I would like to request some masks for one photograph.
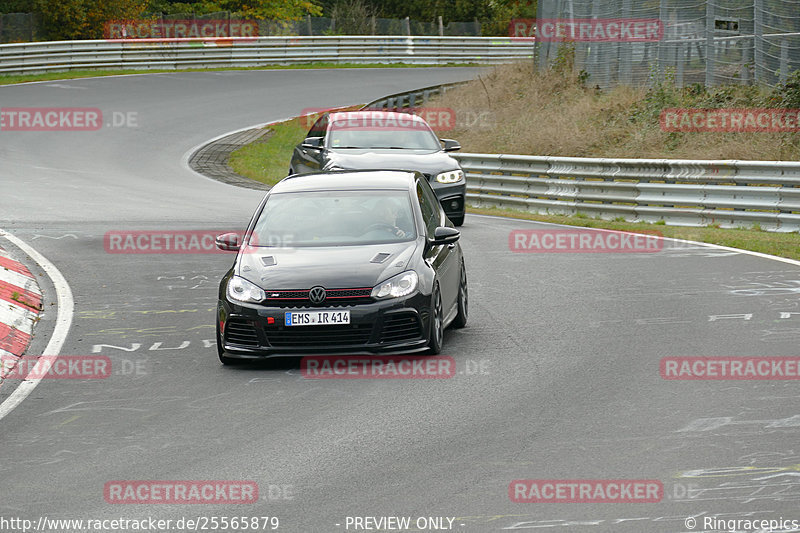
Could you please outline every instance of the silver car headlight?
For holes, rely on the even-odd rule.
[[[418,283],[418,274],[414,271],[407,271],[392,277],[373,288],[371,296],[376,299],[384,299],[401,297],[406,296],[412,293],[417,289]]]
[[[464,174],[462,170],[454,170],[446,172],[440,173],[435,178],[437,182],[445,184],[449,184],[458,182],[464,179]]]
[[[251,282],[239,276],[232,276],[229,281],[227,287],[227,294],[230,299],[237,301],[251,303],[259,303],[266,299],[265,291]]]

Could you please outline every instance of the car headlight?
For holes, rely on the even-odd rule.
[[[446,172],[440,173],[435,178],[437,182],[445,184],[455,183],[462,180],[464,178],[464,174],[462,170],[454,170]]]
[[[373,288],[371,295],[373,298],[380,299],[395,298],[405,296],[411,294],[416,290],[418,283],[418,274],[414,271],[408,271],[392,277]]]
[[[266,297],[265,291],[251,282],[239,276],[232,276],[229,281],[227,287],[227,294],[229,298],[236,301],[254,303],[262,302]]]

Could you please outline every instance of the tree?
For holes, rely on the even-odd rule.
[[[312,0],[219,0],[218,4],[222,11],[230,11],[243,18],[248,19],[293,20],[298,20],[307,15],[320,15],[322,11],[321,7]]]
[[[85,0],[35,0],[34,9],[41,14],[44,27],[49,40],[65,40],[85,38],[88,25],[86,18],[87,9]]]

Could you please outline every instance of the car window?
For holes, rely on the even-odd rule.
[[[289,247],[344,246],[399,242],[413,240],[417,235],[410,196],[407,190],[354,190],[333,191],[278,193],[270,195],[256,222],[249,244],[253,246],[278,246],[282,244]]]
[[[307,137],[324,137],[326,132],[328,121],[328,116],[329,115],[325,114],[316,121],[309,131]]]
[[[439,226],[440,218],[439,210],[440,206],[428,183],[418,179],[416,190],[418,199],[426,228],[426,232],[430,238],[433,236],[435,229]]]
[[[421,121],[410,119],[411,115],[403,114],[372,113],[368,114],[354,113],[346,115],[338,115],[330,123],[329,139],[328,145],[333,148],[386,149],[400,149],[441,151],[441,145],[437,137],[427,124]]]

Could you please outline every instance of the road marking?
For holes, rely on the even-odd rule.
[[[758,252],[719,245],[688,240],[659,236],[652,236],[659,239],[686,244],[690,244],[743,254],[749,255],[761,258],[783,262],[796,266],[800,266],[800,261]],[[569,228],[579,228],[583,230],[588,230],[604,232],[623,233],[627,231],[605,229],[601,228],[590,228],[529,220],[510,217],[504,217],[492,215],[473,214],[469,213],[470,217],[478,217],[491,218],[508,221],[512,220],[517,222],[521,222]]]
[[[59,270],[48,260],[32,247],[20,239],[0,229],[0,237],[4,237],[19,248],[35,261],[45,272],[52,281],[56,291],[57,299],[57,314],[56,323],[51,337],[42,355],[52,356],[46,360],[40,359],[31,371],[40,376],[46,375],[49,367],[59,354],[69,332],[74,312],[74,302],[71,290],[66,280]],[[8,398],[0,404],[0,421],[6,416],[24,400],[36,387],[43,378],[24,379]]]

